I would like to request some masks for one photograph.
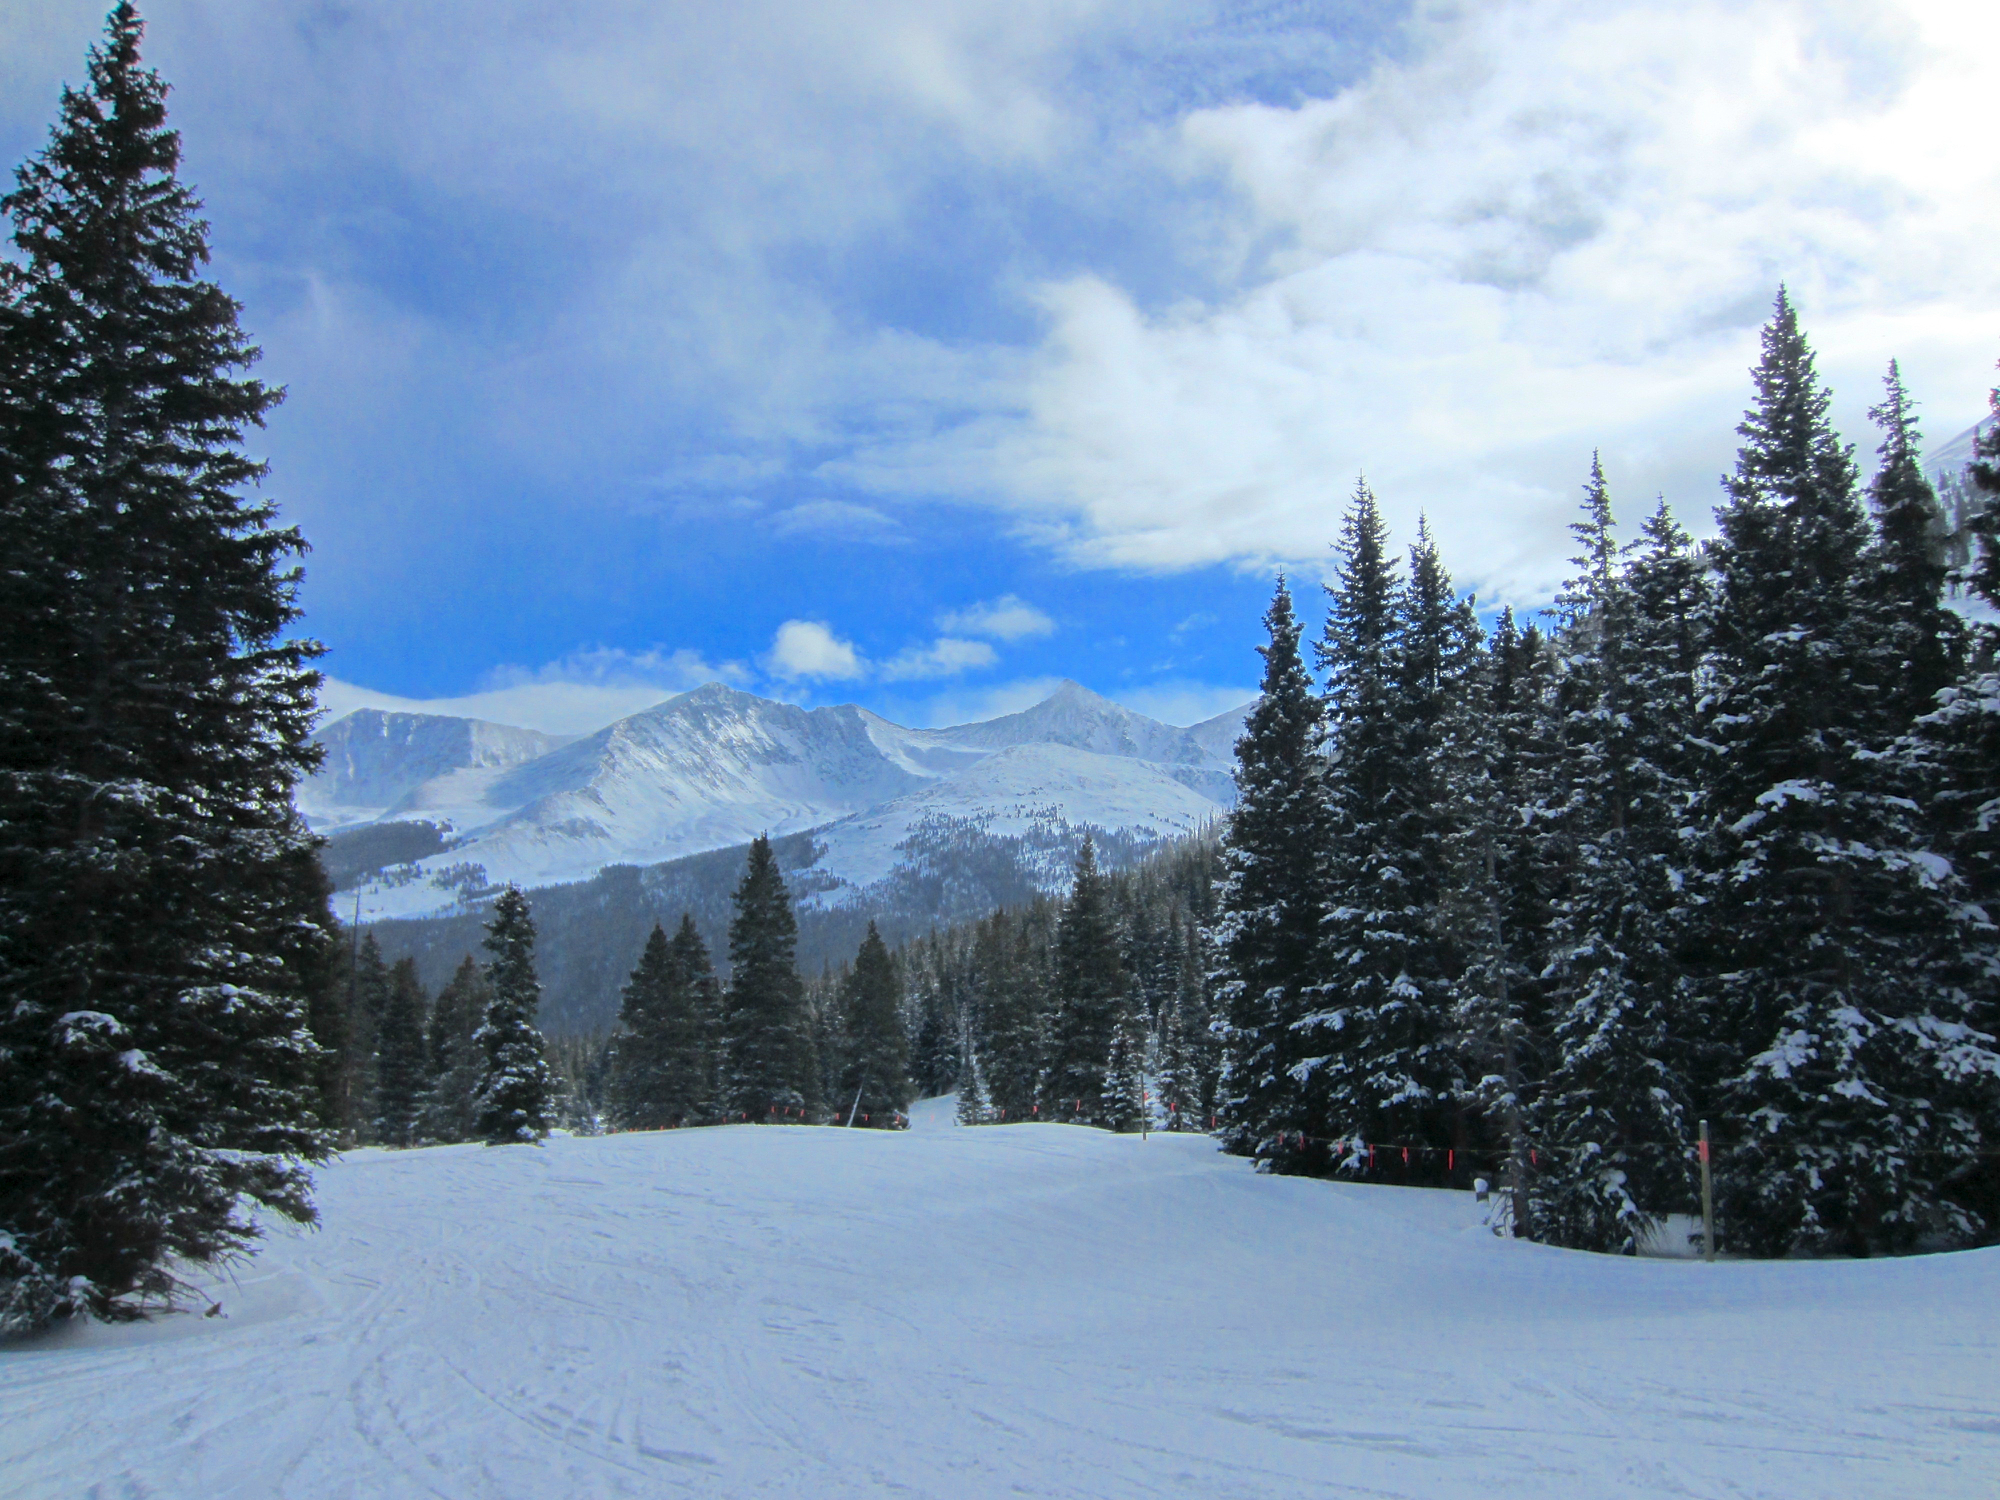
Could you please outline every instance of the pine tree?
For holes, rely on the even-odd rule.
[[[1058,1120],[1107,1124],[1107,1107],[1103,1092],[1104,1074],[1125,993],[1125,977],[1120,955],[1120,943],[1108,881],[1097,867],[1094,840],[1087,835],[1074,868],[1072,889],[1062,911],[1056,942],[1056,1002],[1046,1094],[1052,1105],[1045,1113]]]
[[[1858,597],[1867,537],[1850,450],[1833,435],[1810,348],[1782,292],[1754,376],[1758,398],[1739,429],[1745,440],[1720,518],[1707,732],[1717,751],[1701,798],[1708,858],[1703,904],[1706,1023],[1738,1059],[1709,1112],[1737,1133],[1716,1173],[1725,1242],[1760,1253],[1818,1249],[1866,1253],[1976,1235],[1978,1220],[1948,1200],[1948,1181],[1976,1159],[1996,1064],[1985,1040],[1968,1031],[1978,938],[1955,876],[1929,850],[1904,797],[1883,786],[1877,742],[1887,721],[1885,654],[1896,648]]]
[[[200,274],[209,250],[197,198],[177,179],[180,139],[166,124],[166,84],[140,63],[141,22],[129,4],[118,4],[90,58],[88,86],[64,92],[48,145],[20,168],[4,207],[17,254],[0,271],[0,798],[0,1194],[0,1327],[37,1326],[66,1315],[134,1316],[181,1288],[173,1264],[209,1264],[255,1243],[254,1204],[310,1222],[309,1172],[331,1142],[314,1117],[316,1060],[306,1023],[307,953],[331,938],[322,887],[310,876],[311,836],[290,805],[293,785],[313,767],[314,643],[284,636],[298,618],[296,556],[305,545],[251,489],[265,472],[240,446],[281,394],[244,374],[258,354],[238,328],[239,305]]]
[[[433,1004],[427,1038],[430,1077],[421,1114],[420,1132],[429,1139],[442,1142],[468,1141],[477,1135],[478,1092],[485,1066],[483,1050],[476,1038],[485,1021],[490,995],[485,973],[468,953]]]
[[[1435,925],[1440,946],[1456,954],[1451,1016],[1455,1046],[1467,1071],[1449,1120],[1449,1152],[1483,1149],[1489,1130],[1496,1133],[1504,1153],[1503,1182],[1512,1195],[1516,1232],[1529,1232],[1528,1170],[1533,1156],[1525,1117],[1533,1102],[1530,1055],[1543,1018],[1542,976],[1547,965],[1547,930],[1553,881],[1551,847],[1560,844],[1565,796],[1554,774],[1561,753],[1554,739],[1553,663],[1547,644],[1534,624],[1521,631],[1506,608],[1497,623],[1481,674],[1468,680],[1447,714],[1440,740],[1446,861]]]
[[[484,946],[492,956],[485,970],[490,995],[484,1021],[474,1039],[483,1056],[484,1066],[476,1099],[476,1132],[489,1144],[538,1143],[548,1134],[560,1084],[548,1064],[542,1037],[535,1024],[541,991],[534,963],[535,932],[526,897],[512,884],[497,897]]]
[[[1007,1121],[1034,1119],[1039,1102],[1044,1034],[1045,989],[1026,920],[1001,912],[979,923],[974,940],[974,959],[985,1033],[981,1059],[994,1106]]]
[[[1122,1133],[1139,1132],[1145,1124],[1148,1112],[1147,1067],[1147,1031],[1137,996],[1128,996],[1121,1007],[1112,1036],[1101,1087],[1103,1121],[1107,1128]]]
[[[1884,736],[1902,733],[1915,718],[1934,709],[1936,695],[1956,677],[1962,650],[1962,632],[1955,615],[1942,604],[1947,572],[1938,547],[1945,520],[1936,493],[1922,469],[1917,419],[1894,360],[1885,379],[1885,399],[1868,413],[1884,433],[1880,467],[1868,491],[1876,532],[1858,583],[1859,605],[1880,615],[1875,627],[1882,637],[1878,657],[1891,676],[1881,687],[1887,721]]]
[[[429,1072],[425,1041],[426,999],[413,958],[400,959],[389,974],[388,992],[377,1034],[377,1061],[373,1136],[379,1144],[402,1148],[414,1143]]]
[[[861,1112],[885,1124],[909,1105],[913,1092],[908,1074],[909,1046],[902,1019],[902,985],[892,957],[871,920],[844,987],[849,1062],[841,1078],[841,1102],[853,1110],[856,1099]]]
[[[1572,527],[1583,545],[1576,575],[1562,593],[1559,643],[1564,665],[1563,762],[1567,778],[1566,834],[1575,851],[1573,873],[1552,914],[1548,965],[1550,1070],[1528,1112],[1528,1134],[1545,1160],[1531,1188],[1532,1209],[1520,1223],[1538,1238],[1589,1250],[1632,1250],[1660,1215],[1688,1207],[1693,1186],[1687,1087],[1671,1061],[1670,1032],[1677,995],[1670,922],[1675,897],[1671,865],[1685,798],[1664,795],[1655,748],[1647,739],[1648,715],[1686,697],[1693,654],[1659,681],[1650,625],[1617,555],[1606,483],[1595,458],[1581,521]],[[1649,567],[1683,566],[1686,547],[1662,507],[1647,535]],[[1646,609],[1659,592],[1659,581],[1649,579]]]
[[[1465,704],[1479,694],[1486,661],[1482,635],[1469,601],[1458,599],[1426,525],[1419,528],[1406,585],[1389,593],[1385,561],[1371,560],[1365,571],[1347,559],[1329,620],[1325,652],[1340,777],[1334,806],[1333,899],[1325,935],[1326,993],[1313,1024],[1339,1039],[1313,1074],[1313,1115],[1321,1133],[1350,1146],[1340,1163],[1363,1161],[1353,1143],[1388,1141],[1412,1147],[1407,1170],[1400,1155],[1380,1158],[1377,1169],[1419,1181],[1441,1180],[1463,1081],[1451,1024],[1462,957],[1448,941],[1443,904],[1452,874],[1453,770],[1463,762],[1452,728]],[[1380,558],[1382,537],[1371,499],[1345,555]],[[1383,618],[1385,595],[1393,599],[1393,615]]]
[[[661,1129],[699,1122],[710,1114],[715,1066],[712,1051],[716,1004],[716,986],[709,957],[690,914],[685,912],[675,937],[670,940],[657,922],[623,993],[619,1034],[608,1061],[607,1100],[612,1120],[619,1129]]]
[[[352,950],[346,987],[346,1032],[347,1049],[341,1061],[342,1091],[346,1109],[345,1138],[356,1143],[374,1143],[381,1020],[390,1000],[390,973],[374,934],[365,932]]]
[[[1267,1162],[1290,1159],[1279,1143],[1302,1128],[1301,1085],[1296,1070],[1320,1036],[1302,1034],[1298,1025],[1307,1014],[1325,905],[1323,876],[1327,834],[1324,734],[1325,709],[1300,658],[1300,626],[1282,576],[1263,620],[1268,633],[1261,690],[1236,747],[1238,799],[1224,830],[1213,939],[1217,948],[1225,1059],[1217,1104],[1225,1148]]]
[[[796,923],[787,889],[767,837],[760,836],[751,846],[746,871],[734,894],[735,914],[729,929],[731,973],[728,990],[728,1100],[750,1122],[811,1117],[818,1112],[817,1066],[803,986],[796,969]]]

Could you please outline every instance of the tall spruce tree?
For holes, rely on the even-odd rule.
[[[1236,746],[1238,799],[1224,830],[1213,937],[1219,957],[1218,997],[1224,1036],[1224,1063],[1218,1103],[1221,1137],[1227,1149],[1266,1162],[1290,1164],[1297,1159],[1284,1145],[1302,1129],[1301,1085],[1295,1069],[1323,1045],[1321,1035],[1303,1033],[1298,1025],[1308,1012],[1325,904],[1323,879],[1327,837],[1325,709],[1300,658],[1301,633],[1289,590],[1281,576],[1264,619],[1268,634],[1261,691]]]
[[[1327,638],[1335,748],[1342,770],[1334,821],[1332,918],[1327,925],[1327,1000],[1316,1023],[1341,1039],[1314,1073],[1313,1113],[1322,1133],[1349,1147],[1336,1164],[1358,1165],[1365,1160],[1355,1143],[1390,1142],[1411,1148],[1406,1168],[1401,1153],[1378,1157],[1378,1171],[1413,1181],[1440,1180],[1453,1142],[1454,1114],[1464,1086],[1451,1024],[1462,957],[1450,943],[1443,903],[1452,874],[1453,767],[1462,763],[1453,727],[1465,704],[1483,693],[1484,640],[1469,601],[1457,599],[1427,526],[1420,526],[1405,585],[1391,594],[1393,612],[1385,627],[1378,614],[1382,583],[1337,592]],[[1347,785],[1350,745],[1357,770],[1366,765],[1366,781]],[[1368,547],[1379,554],[1382,538],[1377,517]]]
[[[735,1110],[751,1122],[809,1118],[820,1110],[817,1062],[803,984],[796,968],[797,928],[789,894],[768,838],[760,835],[751,846],[745,872],[734,894],[735,912],[729,931],[731,974],[727,995],[728,1065],[727,1098]]]
[[[846,1107],[850,1117],[856,1107],[874,1123],[889,1124],[910,1102],[913,1090],[908,1074],[909,1046],[902,1018],[903,988],[894,961],[871,920],[844,986],[848,1062],[840,1081],[841,1096],[836,1102]]]
[[[382,1145],[404,1148],[415,1143],[429,1071],[425,1042],[426,998],[413,957],[398,960],[389,975],[388,992],[377,1034],[376,1083],[374,1101],[374,1139]]]
[[[489,1144],[538,1143],[548,1134],[561,1085],[549,1065],[541,1034],[535,1025],[541,991],[534,961],[535,932],[526,897],[512,884],[496,900],[484,945],[491,957],[485,969],[489,996],[485,1019],[474,1039],[485,1062],[476,1099],[476,1131]]]
[[[1449,1120],[1449,1154],[1485,1148],[1488,1123],[1504,1151],[1503,1184],[1511,1194],[1516,1232],[1529,1233],[1531,1221],[1527,1174],[1534,1156],[1525,1119],[1532,1102],[1533,1049],[1542,1024],[1548,919],[1564,822],[1564,790],[1554,772],[1561,753],[1555,735],[1554,662],[1539,628],[1517,629],[1510,609],[1502,610],[1486,654],[1483,673],[1467,682],[1448,713],[1440,740],[1446,861],[1435,928],[1440,947],[1456,954],[1450,1023],[1465,1074]]]
[[[1104,1125],[1110,1122],[1103,1082],[1124,1000],[1126,983],[1114,906],[1107,878],[1097,867],[1094,839],[1087,834],[1074,868],[1072,887],[1058,925],[1055,956],[1055,1001],[1049,1070],[1045,1090],[1050,1106],[1043,1112],[1056,1120]]]
[[[1950,1201],[1949,1182],[1977,1159],[1996,1060],[1970,1024],[1979,940],[1955,875],[1929,851],[1906,798],[1883,786],[1876,746],[1892,716],[1887,698],[1896,644],[1860,597],[1868,530],[1855,490],[1855,465],[1826,418],[1830,401],[1790,302],[1781,291],[1754,376],[1756,400],[1739,429],[1744,441],[1719,519],[1707,727],[1715,753],[1701,798],[1709,858],[1702,916],[1711,967],[1704,984],[1707,1024],[1726,1037],[1738,1066],[1715,1087],[1713,1111],[1734,1137],[1717,1170],[1724,1242],[1760,1253],[1894,1251],[1978,1234],[1978,1217]]]
[[[256,1203],[301,1222],[313,1217],[306,1166],[331,1144],[315,1117],[315,1055],[306,1023],[307,952],[330,939],[330,920],[290,791],[312,767],[316,644],[285,635],[296,621],[299,538],[252,489],[265,471],[241,446],[281,394],[245,374],[259,354],[238,328],[239,305],[200,274],[210,252],[197,198],[177,178],[181,142],[166,122],[166,83],[140,63],[141,21],[128,3],[112,10],[83,89],[65,89],[48,145],[22,166],[3,200],[17,257],[0,263],[0,991],[0,1327],[34,1327],[65,1315],[134,1316],[181,1288],[174,1264],[207,1264],[254,1244]]]
[[[1658,1217],[1690,1206],[1693,1160],[1686,1084],[1671,1061],[1670,1037],[1677,994],[1670,919],[1675,897],[1671,863],[1681,817],[1681,799],[1665,795],[1646,737],[1648,718],[1663,707],[1638,695],[1657,690],[1639,653],[1649,648],[1639,600],[1619,562],[1607,485],[1595,457],[1581,520],[1572,527],[1582,545],[1577,572],[1560,598],[1566,841],[1575,850],[1571,874],[1550,915],[1548,1073],[1528,1112],[1528,1133],[1544,1161],[1530,1188],[1528,1226],[1539,1239],[1594,1250],[1633,1250]],[[1662,509],[1645,547],[1685,563],[1685,547]],[[1672,674],[1660,686],[1670,704],[1685,697],[1687,682]]]

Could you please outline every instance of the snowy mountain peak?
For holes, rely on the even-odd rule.
[[[827,846],[821,872],[858,887],[896,866],[913,831],[944,823],[980,828],[997,837],[1060,822],[1155,841],[1199,828],[1234,798],[1226,749],[1236,734],[1227,716],[1189,731],[1147,717],[1067,680],[1037,705],[990,721],[944,729],[911,729],[852,704],[805,708],[710,681],[570,742],[477,721],[360,711],[323,730],[330,770],[301,790],[300,805],[317,826],[331,830],[416,816],[451,827],[452,847],[417,861],[370,891],[376,916],[447,909],[491,883],[514,881],[533,886],[587,879],[611,864],[653,864],[770,835],[819,830]]]

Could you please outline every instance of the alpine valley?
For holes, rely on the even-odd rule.
[[[725,934],[729,892],[743,867],[743,846],[760,833],[771,835],[798,905],[801,965],[849,958],[868,919],[893,940],[1062,888],[1086,833],[1115,867],[1213,823],[1234,800],[1233,747],[1249,705],[1188,728],[1170,727],[1066,681],[1041,703],[1002,718],[948,728],[908,729],[852,704],[808,709],[710,683],[572,741],[483,721],[362,708],[321,729],[325,763],[297,792],[301,812],[329,840],[323,855],[345,915],[359,915],[390,955],[411,954],[434,986],[477,943],[489,898],[507,883],[528,889],[541,935],[545,1020],[556,1030],[589,1029],[609,1019],[619,985],[652,923],[690,910],[714,942]]]

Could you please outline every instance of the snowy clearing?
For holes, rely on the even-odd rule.
[[[904,1135],[770,1126],[549,1141],[548,1146],[357,1152],[321,1173],[322,1232],[275,1229],[262,1256],[217,1291],[227,1317],[75,1329],[0,1353],[0,1493],[24,1497],[1079,1496],[1469,1496],[1986,1497],[2000,1491],[2000,1251],[1871,1263],[1715,1264],[1599,1258],[1494,1240],[1468,1195],[1260,1178],[1202,1138],[1124,1137],[1049,1125],[956,1130],[935,1100]]]

